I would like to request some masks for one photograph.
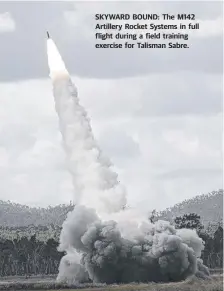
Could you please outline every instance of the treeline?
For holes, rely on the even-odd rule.
[[[62,227],[53,225],[48,226],[44,226],[40,225],[39,226],[31,225],[30,226],[14,227],[8,227],[0,226],[0,240],[3,241],[7,240],[11,241],[15,240],[13,239],[19,240],[24,237],[28,239],[35,235],[36,240],[38,241],[47,242],[50,238],[58,242],[61,231]]]
[[[60,261],[63,254],[57,251],[58,244],[61,227],[36,227],[32,226],[27,228],[0,228],[0,276],[11,276],[15,275],[20,276],[25,276],[41,274],[57,274]],[[217,225],[213,236],[210,236],[206,231],[200,221],[200,217],[196,214],[190,214],[175,218],[175,228],[189,228],[196,229],[199,235],[205,242],[205,248],[202,254],[202,257],[204,264],[213,269],[223,267],[223,231],[222,224]],[[152,216],[149,220],[153,221]]]
[[[16,239],[10,240],[0,241],[0,276],[11,276],[15,275],[20,276],[26,275],[49,274],[57,274],[60,260],[63,255],[64,254],[57,251],[58,242],[53,239],[49,239],[45,242],[41,241],[37,241],[35,234],[31,238],[23,237]]]

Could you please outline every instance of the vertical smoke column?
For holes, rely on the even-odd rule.
[[[68,161],[69,169],[71,173],[75,190],[75,203],[81,204],[95,208],[99,212],[118,212],[126,203],[126,197],[125,190],[117,180],[117,174],[112,171],[110,162],[103,155],[94,138],[87,114],[83,107],[80,105],[76,88],[72,82],[68,72],[54,42],[48,38],[47,45],[48,61],[53,88],[53,93],[55,102],[55,106],[59,119],[60,129],[63,139],[64,146]]]

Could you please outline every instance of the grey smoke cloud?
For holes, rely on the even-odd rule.
[[[63,230],[61,236],[60,250],[68,251],[68,254],[62,259],[59,269],[58,281],[63,281],[71,284],[83,282],[84,277],[87,281],[86,272],[88,273],[88,277],[92,282],[109,283],[147,282],[151,281],[158,282],[164,282],[177,281],[185,279],[189,276],[194,274],[201,277],[209,275],[208,268],[204,266],[202,262],[199,258],[204,247],[202,239],[198,237],[197,233],[193,230],[183,229],[178,231],[166,221],[159,221],[153,224],[145,220],[137,226],[132,229],[132,238],[125,235],[125,231],[124,227],[129,227],[129,213],[124,210],[121,215],[126,221],[126,226],[124,219],[121,225],[119,221],[103,221],[93,214],[93,209],[87,208],[83,206],[76,206],[63,225]],[[69,251],[63,243],[65,241],[70,247]]]

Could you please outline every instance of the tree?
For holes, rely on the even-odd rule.
[[[186,228],[191,229],[195,229],[199,234],[203,228],[204,228],[200,221],[200,216],[194,213],[189,213],[191,214],[185,214],[182,216],[176,217],[174,221],[175,222],[175,226],[177,229]]]
[[[222,268],[223,266],[223,229],[221,225],[219,225],[214,233],[214,235],[212,236],[207,235],[207,239],[202,238],[205,242],[205,247],[202,253],[202,258],[205,264],[211,268]]]
[[[214,235],[214,252],[223,252],[223,229],[220,225],[215,232]]]

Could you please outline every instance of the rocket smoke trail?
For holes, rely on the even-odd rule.
[[[126,203],[126,199],[125,190],[117,180],[117,174],[111,170],[109,160],[104,157],[93,136],[91,127],[85,110],[79,103],[76,88],[72,82],[58,51],[52,39],[48,39],[47,43],[48,57],[48,61],[50,70],[50,74],[53,84],[53,92],[55,100],[55,105],[59,118],[61,134],[62,134],[70,172],[71,172],[76,193],[75,192],[76,203],[80,203],[91,206],[100,211],[113,212],[121,209]]]
[[[67,254],[61,259],[57,280],[72,284],[89,281],[107,283],[148,282],[148,281],[161,282],[178,281],[186,278],[191,275],[196,275],[202,277],[209,275],[208,270],[200,259],[201,253],[204,247],[203,242],[194,230],[185,229],[177,230],[168,222],[164,221],[150,222],[145,214],[140,211],[130,209],[121,211],[126,202],[125,190],[117,180],[117,174],[112,171],[110,162],[104,157],[95,140],[85,110],[79,103],[76,89],[53,41],[48,38],[47,43],[48,60],[53,87],[53,93],[55,101],[55,107],[58,114],[61,132],[68,161],[69,169],[72,175],[77,203],[73,211],[69,213],[62,227],[59,249]]]

